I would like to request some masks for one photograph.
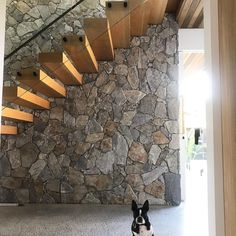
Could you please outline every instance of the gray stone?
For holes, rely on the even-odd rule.
[[[63,182],[62,181],[60,190],[62,194],[74,193],[72,192],[74,191],[72,186],[65,182]]]
[[[94,119],[93,119],[89,121],[86,127],[86,132],[87,134],[98,133],[102,133],[103,131],[103,127]]]
[[[101,203],[100,200],[95,197],[93,193],[88,193],[82,201],[83,204],[100,204]]]
[[[37,180],[38,177],[41,173],[45,167],[46,166],[46,162],[43,160],[37,160],[31,167],[29,170],[29,172],[34,180]]]
[[[29,203],[29,190],[27,189],[17,189],[16,191],[16,195],[18,202],[23,203]]]
[[[33,7],[35,8],[30,9],[27,13],[31,16],[37,19],[38,18],[40,17],[40,13],[37,7]]]
[[[122,106],[127,100],[124,92],[123,89],[119,89],[115,90],[112,94],[112,98],[113,96],[114,101],[117,105]]]
[[[48,6],[44,5],[38,5],[37,7],[43,20],[45,21],[51,14]]]
[[[158,205],[162,206],[167,204],[166,203],[165,200],[157,198],[151,195],[144,192],[141,192],[139,195],[139,203],[142,204],[147,200],[149,201],[149,204],[154,205]]]
[[[149,68],[146,73],[147,79],[147,81],[149,85],[152,92],[153,93],[155,93],[161,83],[162,74],[157,70]]]
[[[50,119],[56,119],[60,121],[64,120],[63,119],[63,107],[57,106],[53,108],[52,107],[50,114]]]
[[[60,181],[55,179],[53,180],[49,180],[46,185],[46,188],[48,191],[55,192],[59,193],[60,191]]]
[[[13,150],[12,150],[8,152],[8,157],[11,164],[12,169],[15,169],[21,166],[20,151],[17,149]]]
[[[24,14],[29,12],[30,11],[30,7],[23,1],[19,1],[17,4],[17,9],[23,13]]]
[[[151,163],[155,165],[156,165],[156,163],[158,159],[160,156],[161,152],[161,148],[157,145],[152,145],[151,150],[150,148],[149,156],[148,158]]]
[[[37,25],[33,22],[24,22],[20,23],[17,27],[17,33],[20,37],[25,35],[26,34],[33,32],[33,31],[37,30]]]
[[[162,118],[167,118],[167,114],[166,105],[162,102],[157,102],[157,104],[155,110],[155,117]]]
[[[138,201],[138,197],[137,196],[130,185],[127,184],[127,186],[125,192],[125,196],[124,203],[127,204],[131,204],[132,200],[135,200],[136,202]]]
[[[101,145],[101,149],[103,152],[107,152],[112,150],[112,138],[106,138],[102,140]]]
[[[75,150],[76,154],[81,155],[85,154],[90,148],[91,146],[91,144],[87,143],[81,143],[77,144],[77,145]]]
[[[168,166],[167,168],[166,164],[163,164],[159,166],[150,172],[144,173],[142,176],[144,183],[146,186],[150,184],[156,180],[164,173],[168,172]]]
[[[137,67],[132,67],[128,69],[128,76],[127,78],[130,85],[132,89],[138,89],[139,84],[139,80]]]
[[[146,95],[140,102],[140,106],[139,104],[138,110],[139,112],[151,115],[153,115],[155,110],[157,99],[157,97],[155,95],[149,94],[150,95]]]
[[[166,201],[170,203],[171,205],[176,206],[180,205],[181,201],[181,191],[180,184],[181,178],[179,174],[167,173],[165,175],[164,173],[165,186],[166,190],[165,197]]]
[[[174,55],[172,54],[176,53],[177,49],[177,41],[175,35],[174,37],[167,39],[166,46],[166,53],[169,55]]]
[[[121,121],[121,124],[124,125],[128,125],[128,126],[132,124],[132,121],[136,113],[136,111],[128,111],[123,113],[123,117]]]
[[[31,166],[37,159],[39,152],[38,148],[37,147],[37,146],[32,143],[29,143],[25,145],[20,149],[21,160],[22,162],[22,167],[31,167]]]
[[[169,132],[173,134],[175,134],[179,133],[179,125],[178,121],[174,121],[170,120],[165,122],[165,126],[168,131]]]
[[[106,85],[102,87],[102,92],[106,94],[110,94],[115,90],[116,86],[115,82],[113,81],[109,81]]]
[[[121,65],[117,65],[114,70],[114,73],[118,75],[122,75],[127,76],[128,74],[128,69],[127,65],[123,64]]]
[[[95,143],[102,140],[104,136],[104,133],[94,133],[92,134],[88,134],[86,140],[86,142],[91,143]]]
[[[56,178],[58,178],[62,176],[62,171],[61,166],[60,166],[58,161],[56,157],[52,152],[49,156],[48,161],[48,166]]]
[[[74,169],[70,167],[69,168],[68,179],[70,184],[74,186],[80,185],[84,184],[84,177],[82,173],[81,172]]]
[[[121,134],[117,132],[113,137],[113,149],[117,157],[116,156],[116,161],[118,165],[126,165],[126,163],[128,152],[128,147],[127,143],[125,139]]]
[[[137,90],[128,90],[124,91],[124,93],[126,97],[129,102],[135,104],[139,103],[139,102],[145,95],[146,94],[142,92]]]
[[[172,149],[176,150],[180,148],[179,142],[179,138],[180,140],[179,134],[172,134],[172,136],[171,140],[169,144],[169,148]]]
[[[144,114],[138,113],[134,116],[132,126],[135,127],[145,124],[152,120],[152,116],[151,116],[147,114]]]
[[[107,174],[112,172],[113,170],[113,165],[116,157],[114,152],[112,151],[110,152],[108,152],[102,155],[100,155],[98,156],[96,161],[96,165],[100,171],[104,174]]]
[[[178,174],[179,172],[179,153],[180,152],[176,151],[173,153],[169,153],[166,157],[165,159],[167,163],[168,167],[170,171],[170,172]]]
[[[119,122],[121,120],[122,116],[122,110],[121,106],[114,103],[112,106],[113,108],[114,121],[117,122]]]
[[[0,186],[8,189],[16,189],[20,188],[22,184],[22,180],[18,178],[8,177],[1,177],[0,180]]]

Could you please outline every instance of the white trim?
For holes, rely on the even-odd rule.
[[[1,122],[1,114],[2,96],[3,82],[3,78],[4,58],[5,39],[5,28],[6,10],[6,0],[0,0],[0,12],[1,10],[0,19],[0,124]]]
[[[222,124],[221,120],[220,83],[220,74],[219,51],[219,40],[218,17],[218,0],[204,0],[204,16],[205,38],[205,42],[206,48],[205,52],[206,62],[206,66],[210,84],[210,98],[207,107],[207,141],[208,149],[207,147],[208,165],[208,192],[209,226],[209,236],[225,236],[224,221],[224,197],[222,151],[222,135],[221,128]]]

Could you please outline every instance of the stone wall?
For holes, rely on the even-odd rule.
[[[179,151],[178,116],[178,27],[173,17],[168,14],[160,26],[151,26],[148,31],[148,35],[144,37],[133,37],[130,49],[115,50],[115,62],[100,62],[98,75],[84,76],[87,83],[79,87],[67,87],[67,99],[50,99],[52,109],[40,112],[36,110],[34,124],[19,124],[19,134],[15,137],[2,137],[0,160],[0,202],[82,203],[127,204],[133,199],[142,203],[145,199],[149,199],[151,203],[163,205],[169,204],[175,205],[180,203]],[[58,0],[54,0],[55,5]],[[29,2],[37,2],[41,0]]]

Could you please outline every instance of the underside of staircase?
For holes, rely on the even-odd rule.
[[[136,36],[145,36],[149,24],[160,24],[164,17],[168,0],[129,0],[127,1],[110,1],[106,3],[106,18],[85,18],[83,27],[85,32],[85,35],[65,35],[62,39],[63,51],[59,52],[53,52],[39,53],[38,60],[41,66],[27,69],[17,72],[16,78],[18,82],[18,86],[3,87],[3,100],[10,106],[2,106],[2,121],[5,125],[1,125],[0,134],[5,135],[17,135],[17,122],[34,122],[33,111],[36,110],[50,109],[50,105],[49,98],[61,98],[66,97],[66,86],[79,86],[84,83],[83,78],[84,73],[89,74],[98,73],[98,61],[112,61],[114,58],[114,50],[120,48],[129,48],[131,37]],[[27,107],[27,112],[11,108],[11,104],[19,105],[22,110]],[[32,111],[30,114],[29,109]]]

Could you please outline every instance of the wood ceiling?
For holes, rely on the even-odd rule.
[[[169,0],[168,3],[167,8],[167,12],[170,13],[176,13],[177,20],[179,24],[180,28],[203,28],[203,0]]]
[[[201,52],[197,53],[184,53],[184,72],[187,74],[192,74],[198,72],[196,71],[204,70],[205,68],[205,57],[204,53],[200,53]]]

